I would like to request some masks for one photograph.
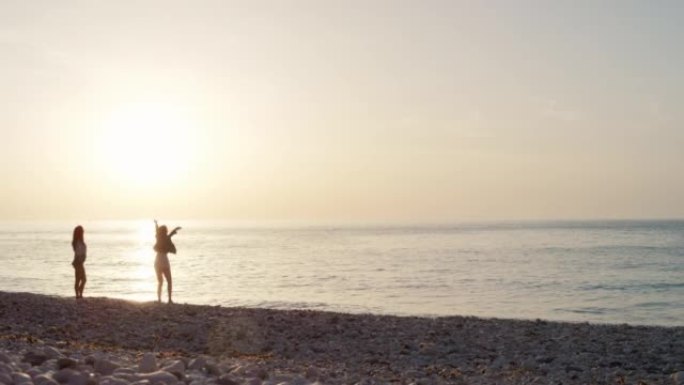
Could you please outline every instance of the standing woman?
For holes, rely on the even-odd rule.
[[[72,240],[72,248],[74,252],[74,257],[72,264],[75,270],[75,285],[74,285],[76,297],[78,299],[83,298],[83,293],[86,282],[86,275],[84,265],[86,259],[87,247],[84,241],[84,228],[80,225],[74,228]]]
[[[155,268],[158,284],[157,290],[158,302],[161,302],[161,294],[164,277],[167,281],[168,303],[173,303],[172,298],[172,279],[170,267],[170,263],[168,257],[168,253],[176,253],[176,249],[171,239],[182,227],[177,227],[169,234],[166,225],[158,226],[157,222],[155,219],[156,241],[153,249],[156,251]]]

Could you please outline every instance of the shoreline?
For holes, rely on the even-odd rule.
[[[463,316],[425,317],[338,313],[312,310],[284,310],[128,301],[103,297],[81,299],[25,293],[0,292],[0,350],[21,358],[33,350],[55,349],[65,358],[77,361],[91,382],[69,385],[91,385],[113,381],[113,374],[99,373],[85,362],[92,355],[108,355],[107,361],[128,372],[138,368],[142,359],[152,353],[162,366],[171,362],[184,366],[182,376],[175,374],[179,384],[206,385],[231,385],[230,381],[255,385],[284,383],[299,384],[395,383],[518,384],[522,383],[613,384],[617,382],[656,384],[684,383],[684,327],[601,324],[467,317]],[[211,362],[211,369],[190,370],[191,362],[200,358]],[[59,370],[56,359],[43,369],[54,377]]]

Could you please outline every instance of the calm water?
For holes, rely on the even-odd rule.
[[[168,222],[185,227],[175,239],[179,254],[171,256],[176,302],[285,308],[298,308],[408,315],[468,315],[639,324],[684,325],[684,222],[664,221],[638,222],[568,222],[484,224],[422,227],[251,227],[208,222]],[[155,300],[153,222],[122,222],[84,222],[88,247],[86,296],[107,296],[139,300]],[[70,238],[75,223],[43,222],[0,222],[0,290],[65,295],[73,295]]]

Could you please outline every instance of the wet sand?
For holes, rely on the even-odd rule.
[[[0,292],[0,384],[72,385],[157,385],[305,384],[356,384],[640,384],[684,384],[684,327],[656,327],[491,319],[458,316],[434,318],[357,315],[312,311],[255,309],[175,304],[139,303],[107,298],[86,298],[82,300],[33,294]]]

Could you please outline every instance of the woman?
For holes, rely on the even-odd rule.
[[[168,303],[173,303],[172,298],[172,279],[170,267],[170,263],[168,257],[168,253],[176,253],[176,249],[171,239],[182,227],[177,227],[170,233],[165,225],[159,226],[155,219],[156,241],[154,248],[156,252],[155,267],[158,283],[157,293],[158,297],[158,302],[161,302],[161,295],[164,278],[167,280]]]
[[[86,282],[86,275],[84,265],[86,259],[87,247],[84,241],[84,228],[80,225],[74,228],[72,240],[72,248],[74,252],[74,257],[72,264],[75,270],[75,283],[74,287],[75,289],[76,299],[83,298],[83,293]]]

